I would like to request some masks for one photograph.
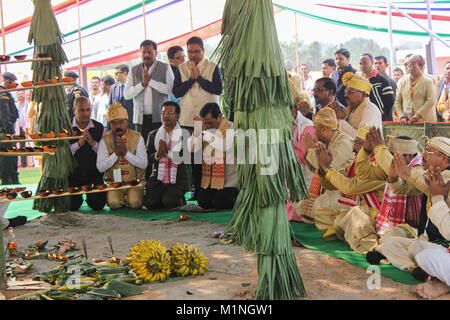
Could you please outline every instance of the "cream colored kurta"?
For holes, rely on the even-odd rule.
[[[410,101],[412,101],[412,114],[419,113],[423,121],[432,122],[437,122],[435,102],[436,102],[436,87],[432,79],[428,76],[422,75],[415,87],[412,97],[410,97],[412,82],[409,76],[404,76],[399,80],[397,88],[397,94],[394,106],[395,109],[399,118],[403,117],[405,115],[404,110]]]
[[[357,108],[352,111],[347,106],[347,113],[346,120],[339,120],[339,126],[342,131],[347,133],[353,138],[355,138],[360,127],[365,125],[374,126],[381,129],[382,127],[382,115],[378,107],[369,100],[367,97]]]
[[[196,81],[181,99],[180,104],[181,110],[179,122],[181,126],[194,127],[193,120],[194,115],[199,116],[200,109],[207,103],[215,102],[215,103],[219,104],[219,97],[216,95],[208,92],[201,88],[198,82]],[[215,63],[205,58],[197,65],[200,75],[205,79],[212,83],[214,71],[217,65]],[[190,78],[191,73],[188,61],[179,66],[179,70],[181,75],[181,81],[184,82]]]

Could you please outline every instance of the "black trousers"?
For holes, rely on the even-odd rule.
[[[175,185],[171,184],[165,185],[159,180],[149,180],[147,184],[146,192],[144,198],[144,205],[150,210],[163,208],[166,209],[176,208],[185,204],[185,192]]]
[[[204,209],[227,210],[232,210],[236,202],[239,192],[237,188],[232,187],[232,188],[217,189],[207,188],[205,189],[200,187],[200,191],[198,195],[198,204]]]
[[[195,155],[198,153],[192,153],[191,156],[191,163],[190,167],[188,164],[188,173],[191,180],[189,185],[194,186],[195,195],[198,199],[198,192],[199,192],[201,188],[202,170],[202,164],[201,162],[196,164],[195,161]],[[194,130],[194,128],[192,127],[182,126],[182,128],[187,130],[192,134]],[[201,149],[197,152],[201,155],[196,157],[200,159],[201,160],[202,158],[202,154],[203,150]]]
[[[25,156],[21,156],[20,158],[21,162],[21,166],[24,167],[28,166],[27,165],[27,157]],[[20,148],[24,148],[25,146],[25,142],[19,142],[19,144]],[[23,128],[20,128],[20,135],[24,136],[25,134],[25,130],[24,132]]]
[[[84,185],[89,185],[93,184],[95,185],[103,183],[103,175],[80,176],[82,175],[71,174],[69,177],[69,186],[74,187],[80,187]],[[100,192],[94,193],[86,194],[86,202],[90,208],[97,211],[102,210],[106,204],[106,192]],[[72,195],[71,198],[71,211],[77,211],[81,206],[83,202],[83,198],[82,195]]]
[[[147,144],[148,137],[150,132],[161,127],[162,123],[160,118],[158,122],[153,122],[152,119],[152,115],[143,115],[143,123],[142,125],[138,124],[136,124],[136,131],[140,132],[144,140],[146,146]]]
[[[14,156],[0,156],[0,173],[1,185],[20,184],[18,176],[18,157]],[[4,143],[1,147],[8,148],[12,147],[13,143]]]

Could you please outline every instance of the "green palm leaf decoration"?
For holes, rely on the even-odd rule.
[[[279,44],[270,0],[227,0],[223,13],[222,38],[214,54],[220,64],[224,77],[224,91],[227,101],[234,101],[235,119],[235,128],[244,130],[255,129],[258,139],[256,144],[247,142],[246,164],[238,164],[238,185],[240,193],[231,218],[223,237],[234,239],[238,245],[243,245],[246,250],[256,251],[258,255],[258,285],[255,299],[292,299],[296,297],[305,297],[306,294],[291,244],[289,224],[287,219],[286,202],[290,198],[294,201],[308,198],[309,195],[301,168],[291,143],[293,120],[289,107],[293,100],[290,89]],[[265,153],[277,166],[274,172],[264,173],[267,167],[262,160]],[[258,162],[251,162],[251,157],[257,154]],[[273,136],[272,131],[278,133]]]
[[[36,61],[32,63],[33,77],[33,82],[54,79],[55,77],[62,78],[60,67],[68,60],[61,46],[62,35],[51,7],[50,0],[34,0],[35,7],[27,41],[31,44],[34,40],[34,56],[36,57],[40,54],[46,54],[51,57],[51,61]],[[33,100],[40,105],[40,112],[38,122],[39,131],[45,133],[52,131],[56,133],[66,130],[71,131],[71,125],[66,105],[67,94],[62,86],[33,89]],[[38,186],[37,190],[68,188],[68,175],[74,169],[75,163],[69,149],[69,144],[66,140],[55,143],[49,143],[57,146],[57,151],[55,156],[43,155],[43,174]],[[55,197],[46,199],[36,199],[32,208],[49,214],[53,208],[55,212],[67,212],[70,207],[70,197]]]

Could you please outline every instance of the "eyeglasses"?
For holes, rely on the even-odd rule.
[[[202,50],[188,50],[188,54],[198,54],[202,52]]]
[[[123,73],[125,72],[115,72],[115,74],[116,76]]]
[[[185,55],[183,55],[181,56],[172,58],[175,60],[180,60],[185,59]]]
[[[329,89],[323,88],[314,88],[313,91],[318,93],[319,92],[326,90],[330,90]]]
[[[346,94],[350,95],[359,91],[356,90],[345,90],[345,94]]]

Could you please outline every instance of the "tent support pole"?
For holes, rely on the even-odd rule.
[[[0,4],[1,22],[2,33],[3,49],[3,55],[6,55],[6,48],[5,33],[4,22],[3,5],[2,0],[0,0]],[[7,67],[6,64],[4,66],[5,72],[7,71]],[[0,72],[1,74],[1,70],[0,68]]]
[[[193,26],[193,22],[192,7],[192,2],[193,1],[189,0],[189,5],[190,19],[191,33],[192,33],[194,29]]]
[[[294,13],[295,30],[296,38],[296,43],[295,41],[296,49],[296,73],[300,74],[300,66],[299,47],[298,34],[297,19],[297,15],[298,14]]]
[[[396,58],[396,54],[393,42],[392,23],[392,0],[388,0],[387,2],[388,10],[388,31],[389,35],[390,51],[390,61],[389,66],[390,64],[389,73],[389,74],[392,78],[393,70],[397,63]]]
[[[430,32],[429,36],[430,40],[429,45],[430,43],[430,50],[431,56],[432,62],[431,60],[432,73],[435,79],[437,79],[437,70],[435,52],[434,44],[434,40],[432,35]],[[428,27],[432,32],[432,21],[430,5],[430,0],[426,0],[427,7]]]
[[[77,11],[78,29],[78,33],[79,53],[79,68],[80,84],[83,86],[85,86],[85,82],[83,69],[82,54],[82,50],[81,31],[81,22],[80,15],[79,0],[76,1],[77,7]]]
[[[147,39],[147,30],[146,17],[145,4],[145,0],[142,0],[143,17],[144,29],[144,39]]]

